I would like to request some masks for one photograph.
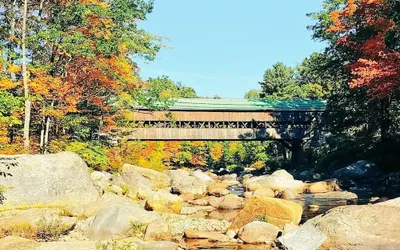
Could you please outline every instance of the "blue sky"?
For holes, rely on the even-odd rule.
[[[217,94],[225,98],[242,98],[249,89],[260,87],[258,83],[262,78],[264,71],[277,61],[293,66],[299,63],[312,52],[321,51],[324,45],[311,40],[311,32],[306,29],[307,25],[312,24],[312,20],[306,17],[306,13],[318,11],[322,8],[322,0],[249,0],[245,1],[233,0],[156,0],[154,10],[140,26],[151,33],[168,37],[170,41],[165,43],[172,48],[163,48],[154,62],[138,61],[143,79],[165,75],[176,81],[180,81],[185,85],[193,87],[200,96],[213,96]]]

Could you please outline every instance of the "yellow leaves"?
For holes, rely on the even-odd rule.
[[[172,93],[171,90],[162,90],[160,94],[160,97],[163,99],[167,99],[172,97]]]
[[[48,116],[60,118],[63,117],[64,114],[65,113],[60,110],[54,109],[45,109],[44,111],[43,109],[42,115],[44,116]]]
[[[89,36],[102,37],[108,40],[111,39],[112,35],[111,31],[111,27],[113,23],[112,19],[108,18],[105,18],[95,14],[90,14],[86,15],[86,20],[88,24],[88,26],[81,29],[81,30],[85,35]]]
[[[0,78],[0,90],[7,90],[15,88],[21,83],[17,81],[13,81],[7,78]]]
[[[61,78],[57,77],[53,77],[44,72],[35,75],[31,78],[29,82],[29,86],[32,91],[35,95],[39,95],[48,98],[59,95],[59,90],[61,86],[62,82],[61,83]]]
[[[21,66],[13,64],[14,65],[10,65],[7,70],[8,72],[13,73],[20,73],[21,71]]]
[[[101,0],[80,0],[80,3],[86,5],[97,5],[101,7],[105,8],[109,7],[109,4],[108,3]]]
[[[220,143],[216,143],[214,147],[211,149],[210,154],[211,157],[214,161],[219,162],[222,158],[224,150],[222,149],[224,148],[222,144]]]

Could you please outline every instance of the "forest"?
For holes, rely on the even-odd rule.
[[[107,139],[108,132],[115,127],[129,127],[132,119],[131,111],[135,106],[142,105],[155,110],[166,109],[173,104],[175,98],[198,98],[194,89],[163,75],[143,80],[135,58],[140,57],[150,61],[155,60],[166,38],[152,34],[138,27],[138,22],[144,20],[152,12],[155,2],[142,0],[26,0],[22,1],[5,0],[0,3],[0,154],[49,153],[64,151],[76,152],[95,170],[119,171],[124,162],[160,170],[172,167],[197,167],[214,169],[225,168],[232,170],[244,168],[268,169],[289,166],[289,154],[281,142],[156,142],[122,141],[118,146],[110,145]],[[313,39],[327,43],[325,51],[312,53],[294,68],[278,62],[260,74],[260,87],[246,92],[243,98],[326,100],[328,107],[323,120],[324,131],[328,135],[324,144],[313,148],[305,146],[305,159],[301,166],[290,167],[316,167],[322,169],[341,166],[360,160],[372,160],[387,171],[395,171],[398,160],[400,113],[399,99],[400,69],[400,3],[395,0],[325,0],[321,11],[308,14],[315,23],[307,28],[313,33]]]

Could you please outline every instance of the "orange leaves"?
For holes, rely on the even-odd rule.
[[[348,16],[350,16],[354,14],[357,8],[356,3],[355,5],[355,0],[348,0],[347,6],[345,10],[345,12],[346,12]]]
[[[333,11],[332,13],[331,11],[330,17],[333,22],[333,24],[328,28],[328,32],[338,32],[343,31],[343,25],[340,19],[340,18],[343,13],[343,11]]]
[[[399,84],[400,68],[400,52],[394,52],[392,53],[382,54],[375,60],[369,60],[361,58],[355,63],[351,67],[351,71],[354,76],[353,80],[349,83],[351,87],[356,87],[367,86],[371,95],[378,98],[384,97],[390,94],[395,87]]]

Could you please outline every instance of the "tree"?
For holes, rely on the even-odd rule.
[[[295,70],[287,66],[281,62],[278,62],[273,65],[271,69],[267,69],[264,74],[263,80],[264,81],[260,82],[262,89],[261,97],[279,96],[285,88],[291,85],[296,85],[294,76]]]
[[[21,43],[22,51],[22,73],[24,93],[25,102],[24,117],[24,145],[25,149],[29,149],[30,143],[29,135],[31,114],[31,103],[29,99],[30,98],[29,93],[28,81],[27,66],[27,56],[26,45],[27,41],[26,39],[27,29],[28,7],[28,0],[24,0],[22,18],[22,31],[21,29],[22,37]]]
[[[335,164],[338,160],[345,164],[358,159],[371,159],[380,162],[385,161],[384,165],[390,165],[395,155],[391,152],[396,148],[394,139],[388,142],[388,138],[394,136],[399,127],[399,100],[396,88],[391,89],[388,97],[380,95],[388,90],[386,84],[380,85],[386,90],[377,95],[376,88],[363,84],[353,85],[355,79],[361,77],[360,73],[367,73],[374,77],[373,81],[378,80],[374,75],[377,70],[364,71],[364,66],[358,61],[364,57],[373,54],[362,52],[382,48],[382,38],[378,38],[380,28],[376,21],[380,20],[382,25],[391,19],[396,20],[395,0],[382,5],[382,1],[360,1],[326,0],[320,12],[309,15],[318,22],[309,28],[314,32],[314,39],[326,42],[328,46],[324,54],[325,62],[320,64],[321,77],[327,82],[331,82],[327,100],[328,104],[328,111],[324,121],[326,128],[332,135],[328,141],[329,146],[324,157],[329,164]],[[391,50],[395,52],[396,43],[394,39],[397,28],[386,33],[385,45],[388,49],[383,54]]]
[[[259,99],[260,97],[260,93],[261,91],[256,89],[252,89],[247,92],[245,94],[244,98],[247,99]]]
[[[147,82],[143,83],[135,92],[134,97],[138,104],[155,110],[161,110],[166,109],[174,103],[174,99],[179,98],[194,98],[198,96],[193,88],[184,86],[181,82],[176,83],[167,76],[163,76],[155,78],[149,78]]]
[[[132,99],[135,89],[142,84],[137,75],[138,68],[132,60],[133,56],[140,56],[152,61],[160,48],[162,38],[148,33],[138,27],[137,23],[146,19],[146,15],[152,11],[154,2],[142,0],[92,0],[57,0],[45,1],[41,0],[11,1],[7,0],[0,3],[0,48],[2,52],[2,66],[0,76],[0,91],[7,91],[7,98],[24,98],[26,102],[24,129],[25,146],[29,141],[29,131],[33,138],[40,138],[40,143],[35,142],[33,149],[40,145],[42,152],[46,151],[51,137],[67,137],[75,134],[69,130],[65,130],[63,126],[70,128],[79,126],[66,123],[69,122],[83,121],[90,127],[89,138],[95,138],[115,124],[115,119],[119,114],[119,106],[126,97]],[[18,127],[14,122],[13,131]],[[9,133],[10,137],[18,133]],[[86,119],[79,119],[80,115]]]

